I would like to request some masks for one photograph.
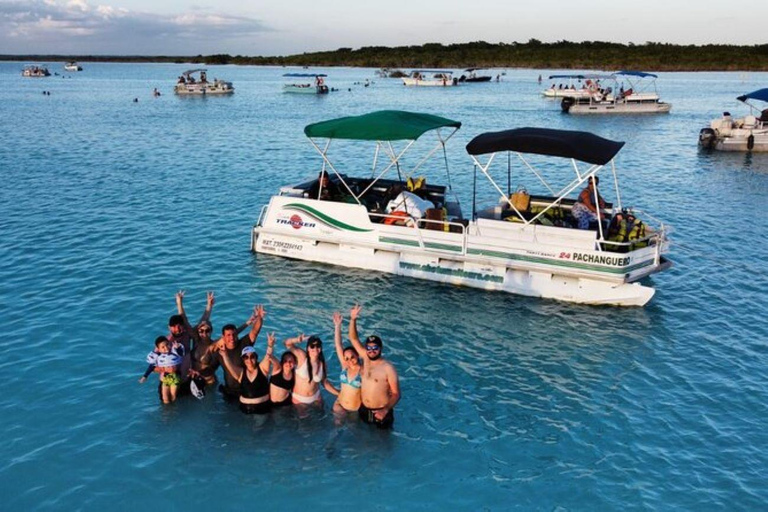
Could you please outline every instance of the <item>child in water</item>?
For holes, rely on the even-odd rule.
[[[140,384],[146,382],[148,376],[157,369],[160,373],[161,391],[161,396],[163,403],[168,404],[176,400],[178,386],[181,382],[179,371],[184,355],[184,346],[177,342],[172,343],[164,336],[160,336],[155,341],[155,350],[147,355],[147,361],[149,365],[143,376],[139,380]]]

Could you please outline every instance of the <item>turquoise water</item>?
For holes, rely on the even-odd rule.
[[[659,80],[662,97],[674,105],[669,116],[582,118],[560,114],[558,104],[539,98],[536,77],[551,70],[508,70],[503,81],[445,90],[407,89],[394,80],[376,79],[371,88],[353,84],[374,76],[371,69],[326,69],[329,84],[341,90],[322,98],[281,94],[282,68],[210,67],[208,75],[233,81],[237,92],[226,98],[176,98],[170,91],[184,65],[88,64],[71,78],[21,79],[21,63],[0,63],[0,163],[0,301],[6,321],[0,356],[5,385],[0,401],[0,492],[4,510],[148,510],[243,509],[264,506],[328,510],[339,506],[370,510],[604,510],[608,509],[757,510],[768,501],[768,351],[765,319],[768,155],[703,155],[696,148],[697,131],[724,110],[741,115],[735,96],[768,85],[766,73],[664,73]],[[380,109],[404,109],[439,114],[465,123],[447,147],[451,175],[467,212],[471,203],[472,166],[463,146],[482,131],[528,126],[586,130],[628,143],[617,159],[624,199],[674,226],[673,269],[652,279],[658,294],[646,308],[623,309],[576,306],[251,254],[249,234],[262,206],[279,187],[314,175],[320,163],[301,130],[310,122]],[[265,418],[247,417],[212,393],[202,401],[183,399],[168,408],[158,404],[155,383],[137,384],[154,338],[163,333],[178,289],[185,289],[190,317],[201,314],[206,290],[215,290],[214,328],[246,320],[254,304],[263,303],[268,311],[265,329],[284,337],[315,332],[331,342],[332,311],[363,303],[362,331],[381,333],[387,355],[400,371],[402,393],[394,432],[381,434],[355,422],[335,427],[326,395],[326,412],[300,420],[288,411]],[[370,147],[337,145],[347,172],[369,173]],[[338,362],[330,360],[331,379],[337,382]]]

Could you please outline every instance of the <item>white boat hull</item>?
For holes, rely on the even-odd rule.
[[[226,95],[234,93],[234,88],[229,84],[222,85],[216,84],[201,84],[177,84],[174,89],[174,91],[177,95],[190,96]]]
[[[699,138],[699,144],[707,148],[719,151],[734,152],[768,152],[768,123],[762,123],[753,124],[754,128],[733,128],[732,123],[719,120],[711,122],[711,127],[701,130]],[[736,120],[737,125],[743,125],[743,120]]]
[[[252,251],[284,257],[377,271],[451,284],[577,303],[625,306],[643,306],[653,297],[654,289],[634,282],[671,265],[659,256],[667,247],[650,246],[622,254],[595,250],[594,233],[575,229],[527,225],[484,219],[469,224],[464,234],[371,223],[364,206],[281,196],[272,198],[252,236]]]
[[[440,80],[422,80],[411,78],[402,78],[404,85],[409,86],[437,87],[451,87],[456,85],[452,79]]]
[[[581,104],[577,103],[572,106],[566,111],[571,114],[649,114],[668,113],[671,109],[671,104],[662,102],[654,103],[638,103],[628,102],[624,103],[620,102],[607,102],[601,103]]]
[[[546,89],[542,94],[544,97],[551,98],[561,98],[565,97],[582,98],[589,98],[592,94],[589,90],[583,89],[550,89]]]

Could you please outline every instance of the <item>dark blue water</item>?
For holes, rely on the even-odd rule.
[[[233,81],[237,92],[226,98],[177,98],[170,92],[184,65],[88,64],[71,78],[21,79],[21,63],[2,63],[0,113],[0,296],[5,328],[0,349],[4,388],[0,398],[0,493],[4,510],[192,510],[215,505],[224,509],[285,506],[290,509],[451,510],[761,509],[768,499],[768,365],[765,258],[768,233],[768,155],[706,155],[696,150],[697,131],[724,110],[741,114],[735,96],[768,85],[768,73],[664,73],[659,81],[662,97],[674,105],[670,115],[584,119],[560,114],[558,104],[539,98],[536,77],[551,70],[508,70],[502,82],[448,89],[407,89],[394,80],[378,80],[368,88],[353,83],[374,77],[371,69],[326,69],[329,84],[342,90],[321,98],[281,94],[283,68],[211,67],[208,75]],[[531,126],[586,130],[628,143],[617,159],[625,203],[643,208],[674,228],[673,269],[653,278],[657,294],[646,308],[595,308],[452,287],[385,275],[253,255],[249,250],[250,230],[264,204],[279,187],[316,174],[320,162],[301,130],[310,122],[380,109],[402,109],[439,114],[465,123],[447,147],[450,172],[466,210],[471,203],[472,166],[463,145],[482,131]],[[263,419],[244,416],[213,393],[201,401],[183,399],[169,408],[158,404],[154,382],[137,384],[155,337],[163,333],[178,289],[187,289],[187,308],[194,319],[202,312],[206,290],[215,290],[214,328],[245,321],[254,304],[266,305],[266,328],[282,337],[315,332],[331,342],[333,311],[363,303],[362,331],[382,334],[386,354],[400,371],[402,392],[394,433],[382,435],[354,422],[335,427],[326,398],[326,413],[300,419],[288,412]],[[369,173],[371,146],[338,144],[340,171]],[[512,181],[533,184],[519,167]],[[426,175],[442,179],[437,160]],[[339,365],[333,356],[329,364],[335,382]],[[165,94],[153,99],[154,86]]]

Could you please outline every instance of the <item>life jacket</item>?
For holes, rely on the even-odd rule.
[[[633,220],[631,226],[628,227],[627,236],[627,241],[639,240],[646,237],[646,226],[641,220],[631,217]],[[645,247],[649,244],[647,241],[633,243],[630,247],[630,250]]]
[[[607,240],[615,242],[620,242],[622,243],[627,241],[627,229],[628,225],[626,216],[618,212],[612,219],[607,232]],[[626,252],[626,246],[606,243],[604,246],[605,250],[619,252]]]
[[[413,192],[416,190],[426,187],[426,181],[425,177],[419,177],[415,179],[408,177],[406,182],[406,186],[408,191]]]
[[[401,222],[405,226],[405,222],[409,217],[408,213],[404,211],[394,211],[389,214],[389,216],[385,218],[384,223],[386,225],[400,225]]]

